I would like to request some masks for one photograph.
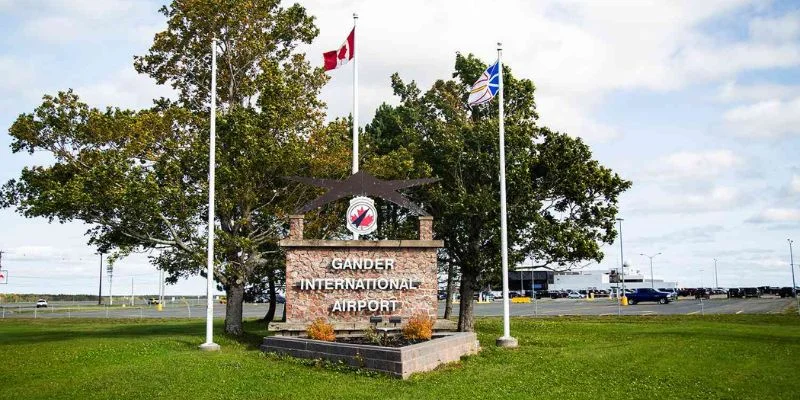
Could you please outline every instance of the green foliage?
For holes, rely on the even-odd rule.
[[[103,251],[113,251],[112,260],[135,251],[150,251],[152,262],[170,273],[169,280],[204,272],[208,185],[210,55],[212,38],[218,38],[218,103],[216,169],[216,269],[214,278],[229,292],[226,332],[241,334],[241,294],[245,285],[261,282],[266,275],[283,267],[276,242],[287,234],[285,216],[316,193],[284,181],[282,176],[314,173],[318,164],[309,158],[309,141],[329,129],[323,125],[324,105],[317,97],[327,78],[321,69],[312,69],[302,54],[293,51],[299,44],[308,43],[319,33],[310,16],[297,4],[284,9],[278,1],[176,0],[161,9],[167,20],[167,30],[157,34],[147,55],[135,57],[136,70],[178,90],[178,101],[158,100],[153,107],[142,111],[88,108],[71,90],[49,96],[31,113],[21,114],[10,130],[13,152],[50,153],[55,159],[51,165],[25,168],[18,179],[7,182],[0,193],[0,207],[14,207],[27,217],[42,217],[61,222],[78,220],[90,225],[89,240]],[[324,173],[338,167],[332,163]],[[319,224],[324,234],[327,224]]]
[[[264,354],[257,348],[267,331],[256,322],[245,322],[249,337],[236,340],[221,334],[214,338],[223,351],[211,354],[198,351],[196,346],[204,341],[205,324],[200,320],[0,320],[0,347],[3,351],[0,373],[4,378],[0,399],[49,399],[236,398],[319,399],[321,394],[330,399],[371,399],[490,398],[549,399],[554,397],[625,398],[633,394],[647,398],[675,397],[680,399],[757,398],[787,398],[787,394],[800,392],[796,363],[800,355],[800,322],[796,315],[723,315],[711,316],[604,317],[512,319],[512,330],[521,347],[512,351],[496,348],[494,342],[503,329],[500,318],[479,319],[475,327],[483,348],[479,354],[404,381],[361,371],[338,364]]]
[[[401,165],[419,176],[432,176],[443,178],[439,184],[423,186],[412,193],[414,199],[425,206],[434,217],[434,230],[437,238],[444,240],[446,249],[440,258],[455,263],[461,275],[461,297],[471,298],[473,291],[486,284],[499,281],[500,243],[498,100],[472,108],[467,106],[468,89],[487,66],[472,55],[465,56],[456,55],[454,79],[437,81],[424,94],[413,82],[405,83],[395,74],[392,78],[394,93],[401,99],[398,106],[382,105],[365,131],[375,159],[394,166]],[[526,79],[518,79],[504,66],[506,162],[509,252],[510,266],[529,258],[537,265],[552,268],[568,268],[583,260],[602,260],[601,244],[613,242],[618,195],[630,187],[630,183],[592,159],[590,149],[582,140],[537,125],[533,83]],[[460,323],[462,329],[471,330],[471,302],[463,302]]]

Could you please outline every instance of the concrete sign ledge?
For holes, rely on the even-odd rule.
[[[260,350],[307,359],[322,359],[334,362],[343,362],[351,366],[388,374],[397,378],[406,379],[414,373],[432,370],[442,364],[459,361],[462,356],[476,354],[480,349],[475,332],[456,332],[435,335],[432,340],[425,342],[398,348],[319,341],[306,338],[282,336],[265,337]]]
[[[357,240],[323,240],[313,239],[309,240],[286,239],[278,241],[281,247],[317,247],[340,248],[439,248],[444,247],[443,241],[439,240],[383,240],[379,241]]]

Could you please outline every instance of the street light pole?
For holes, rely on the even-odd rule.
[[[714,258],[714,263],[715,281],[715,289],[718,289],[719,287],[718,281],[717,266],[717,260],[718,259]]]
[[[795,277],[793,262],[793,250],[792,248],[793,240],[789,239],[787,239],[790,249],[790,265],[792,273],[792,293],[795,297],[797,301],[798,307],[798,313],[800,316],[800,296],[798,296],[796,288]]]
[[[102,281],[103,261],[103,253],[101,252],[99,253],[100,257],[100,261],[99,282],[99,286],[98,301],[98,305],[102,305]]]
[[[648,257],[650,260],[651,280],[651,288],[654,289],[654,283],[653,264],[653,259],[657,256],[663,254],[659,252],[654,255],[651,256],[643,253],[640,253],[640,255]]]

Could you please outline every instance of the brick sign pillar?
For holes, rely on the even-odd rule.
[[[303,238],[303,216],[293,214],[290,218],[290,230],[288,238],[279,242],[286,254],[286,325],[304,326],[321,317],[335,324],[351,324],[355,326],[368,324],[370,316],[399,316],[404,320],[415,314],[422,313],[436,319],[438,308],[437,249],[443,247],[443,241],[433,240],[432,217],[419,217],[419,240],[308,240]]]

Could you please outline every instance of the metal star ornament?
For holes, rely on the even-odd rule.
[[[362,170],[343,180],[324,179],[304,177],[286,177],[289,180],[328,189],[323,195],[305,205],[296,211],[297,214],[303,214],[329,203],[344,198],[354,196],[372,196],[380,198],[406,208],[418,215],[425,216],[429,215],[423,209],[406,198],[398,190],[415,186],[437,182],[441,178],[428,178],[405,180],[380,180]]]

